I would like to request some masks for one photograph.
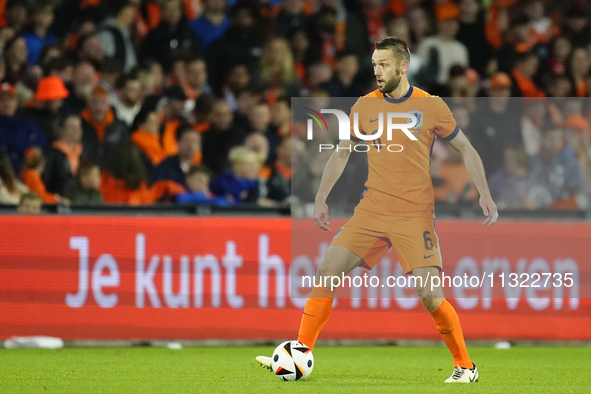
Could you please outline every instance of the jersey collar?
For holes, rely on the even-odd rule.
[[[406,95],[398,99],[392,98],[385,95],[385,93],[383,93],[383,97],[385,98],[387,102],[392,103],[401,103],[405,101],[409,98],[410,98],[412,94],[414,89],[412,85],[410,85],[410,87]]]

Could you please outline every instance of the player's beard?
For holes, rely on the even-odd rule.
[[[401,70],[399,66],[396,70],[395,74],[390,80],[386,82],[382,88],[377,88],[383,93],[389,93],[393,91],[399,86],[401,79]]]

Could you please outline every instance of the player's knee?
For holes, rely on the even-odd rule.
[[[442,298],[436,297],[428,298],[430,297],[425,298],[421,297],[420,298],[421,303],[426,310],[431,313],[438,309],[439,307],[442,303],[444,299]]]

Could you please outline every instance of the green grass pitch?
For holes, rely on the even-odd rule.
[[[448,349],[441,347],[319,347],[314,351],[316,364],[313,373],[306,381],[282,382],[269,371],[257,366],[253,358],[259,354],[270,355],[273,347],[240,347],[236,348],[187,348],[180,350],[160,348],[125,348],[40,350],[34,349],[0,350],[0,393],[230,393],[234,394],[253,393],[456,393],[591,393],[591,347],[533,347],[504,350],[472,347],[470,352],[480,371],[480,381],[474,384],[452,385],[442,383],[453,372]]]

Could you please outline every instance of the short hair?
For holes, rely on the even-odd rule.
[[[212,173],[206,166],[202,165],[194,165],[189,168],[189,170],[186,176],[188,177],[197,174],[204,174],[210,178],[212,177]]]
[[[401,39],[393,37],[387,37],[375,43],[375,49],[380,50],[391,49],[397,59],[410,61],[410,51],[408,46],[406,42]]]
[[[531,52],[525,52],[517,54],[515,60],[515,64],[522,63],[524,63],[528,61],[533,58],[538,58],[538,57],[535,53],[530,51]]]
[[[337,62],[347,57],[352,56],[358,59],[358,58],[357,54],[349,50],[342,50],[338,52],[337,52],[335,56],[335,59]]]
[[[137,70],[133,70],[129,72],[120,76],[117,81],[117,85],[119,89],[123,89],[129,81],[139,81],[139,78]]]
[[[41,197],[37,194],[33,192],[28,192],[21,195],[18,206],[22,206],[26,200],[31,200],[38,201],[42,203],[42,201]]]
[[[244,163],[256,163],[261,164],[260,157],[256,152],[249,148],[242,146],[238,146],[229,151],[228,159],[232,164],[237,163],[237,164]]]
[[[78,179],[85,176],[89,174],[93,169],[98,168],[100,169],[98,165],[92,162],[86,161],[84,161],[80,163],[77,174]]]
[[[197,133],[201,138],[201,136],[198,130],[197,130],[191,125],[187,123],[184,123],[179,126],[176,133],[177,139],[178,142],[186,133],[192,132]]]

